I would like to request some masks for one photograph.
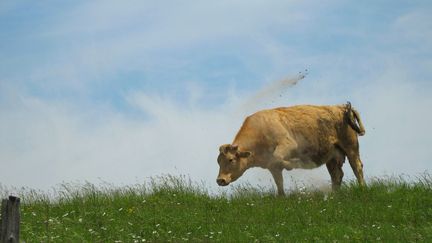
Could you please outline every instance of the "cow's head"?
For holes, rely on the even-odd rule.
[[[245,151],[239,151],[238,147],[239,146],[235,145],[226,144],[219,147],[220,153],[217,159],[218,163],[220,167],[219,174],[216,181],[219,186],[226,186],[230,183],[238,179],[244,172],[247,168],[247,160],[251,157],[251,152]]]

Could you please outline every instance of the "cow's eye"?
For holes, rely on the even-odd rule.
[[[234,159],[229,159],[229,162],[232,163],[234,162]]]

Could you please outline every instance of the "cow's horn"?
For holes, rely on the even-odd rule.
[[[226,154],[227,152],[227,150],[230,145],[231,144],[223,144],[225,145],[221,145],[219,149],[220,153]]]
[[[349,101],[347,101],[346,107],[347,111],[350,111],[352,107],[351,102]]]

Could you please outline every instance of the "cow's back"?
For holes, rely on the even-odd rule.
[[[300,105],[299,106],[276,108],[277,109],[267,110],[271,113],[276,113],[279,118],[281,123],[286,130],[290,132],[295,138],[316,139],[317,137],[322,138],[324,135],[329,136],[337,137],[338,126],[343,118],[343,109],[339,106],[322,106]]]
[[[291,140],[298,146],[300,153],[310,153],[310,156],[318,160],[324,156],[332,150],[338,139],[338,127],[343,117],[343,108],[340,106],[325,106],[299,105],[298,106],[286,107],[264,110],[258,112],[246,118],[233,143],[238,144],[246,150],[253,151],[257,154],[265,156],[273,151],[279,143],[285,140]]]

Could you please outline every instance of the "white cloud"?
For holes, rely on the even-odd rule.
[[[1,109],[0,113],[2,118],[0,122],[1,135],[0,161],[8,164],[8,170],[1,170],[0,175],[3,184],[18,186],[22,185],[47,188],[63,181],[80,180],[96,181],[100,178],[118,184],[124,183],[129,184],[141,181],[150,176],[166,173],[191,175],[196,180],[215,178],[217,173],[216,159],[219,144],[231,140],[232,124],[229,114],[216,110],[210,110],[179,106],[171,100],[156,96],[150,96],[138,92],[128,97],[128,101],[150,116],[148,120],[134,119],[124,115],[95,107],[77,107],[72,104],[57,104],[28,96],[19,96],[10,102],[16,103],[12,109]]]
[[[2,170],[0,175],[3,184],[16,186],[23,185],[42,188],[48,188],[63,181],[86,180],[96,182],[100,179],[117,184],[129,184],[142,181],[147,177],[165,173],[190,175],[193,180],[204,180],[212,189],[217,188],[214,182],[218,169],[216,159],[219,144],[231,142],[245,115],[237,109],[245,102],[244,94],[233,98],[227,98],[216,108],[208,108],[195,104],[185,104],[161,95],[150,95],[139,91],[128,93],[125,97],[128,103],[147,116],[146,120],[131,117],[125,113],[115,112],[108,107],[79,106],[66,102],[58,103],[26,95],[19,91],[17,95],[11,95],[9,90],[9,104],[14,104],[9,109],[7,105],[0,109],[0,127],[2,136],[0,140],[0,161],[9,164],[8,170]],[[318,88],[321,95],[304,89],[303,83],[289,90],[288,94],[283,97],[276,97],[273,103],[268,103],[268,107],[301,103],[307,99],[309,103],[330,104],[337,98],[343,102],[346,96],[354,97],[358,102],[354,104],[361,113],[367,130],[366,136],[360,138],[361,152],[365,166],[366,177],[375,176],[387,173],[404,173],[415,175],[420,172],[431,169],[429,162],[430,133],[429,125],[432,121],[432,117],[427,111],[432,105],[432,99],[426,94],[421,92],[414,82],[410,82],[408,73],[401,68],[391,66],[371,84],[349,94],[340,94],[335,98],[328,97],[328,92],[333,86],[322,86]],[[310,184],[318,184],[327,183],[329,179],[325,167],[315,170],[301,170],[285,173],[286,178],[292,177]],[[247,172],[240,182],[262,183],[272,186],[270,173],[260,169],[254,169]],[[353,177],[351,170],[346,162],[345,170],[348,179]],[[199,97],[200,89],[192,89],[195,97]],[[255,106],[263,106],[259,101]],[[312,82],[306,78],[303,82]],[[285,184],[293,183],[288,180]]]

